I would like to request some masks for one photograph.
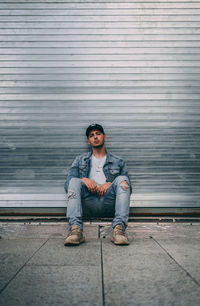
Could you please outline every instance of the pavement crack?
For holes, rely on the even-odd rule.
[[[105,297],[104,282],[104,273],[103,258],[103,245],[102,240],[100,240],[100,244],[101,256],[101,274],[102,290],[102,305],[105,306]]]
[[[34,252],[28,259],[17,271],[11,278],[0,290],[0,295],[7,287],[19,273],[33,257],[47,242],[50,238],[49,238]]]
[[[185,269],[182,265],[178,263],[172,255],[159,243],[156,239],[151,236],[151,237],[155,242],[156,243],[157,243],[159,247],[163,249],[166,254],[182,269],[187,275],[188,276],[189,276],[194,283],[200,287],[200,283]]]

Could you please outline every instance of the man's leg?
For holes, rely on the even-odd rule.
[[[82,230],[83,230],[83,226],[82,217],[83,213],[82,206],[82,197],[88,192],[87,188],[80,178],[72,178],[70,181],[68,189],[67,208],[67,219],[69,222],[69,230],[71,230],[72,226],[76,225]]]
[[[111,186],[110,186],[104,199],[105,203],[104,202],[105,212],[107,211],[108,212],[113,210],[112,206],[114,201],[114,218],[112,224],[113,229],[117,224],[121,224],[123,229],[124,230],[125,230],[128,224],[129,209],[130,203],[130,187],[128,183],[128,178],[125,176],[118,176],[113,182]]]
[[[108,214],[113,212],[113,203],[114,205],[114,218],[112,224],[113,230],[111,238],[112,241],[117,244],[127,244],[129,243],[127,237],[125,237],[125,231],[128,224],[129,209],[130,201],[130,187],[128,182],[128,178],[125,176],[118,176],[113,182],[112,184],[109,188],[106,194],[102,200],[104,200],[104,208],[105,214]]]
[[[99,203],[96,193],[93,193],[89,192],[85,184],[78,178],[72,178],[70,181],[68,190],[67,209],[67,218],[69,221],[69,230],[71,229],[72,225],[78,225],[82,230],[83,228],[82,217],[97,217],[100,215],[101,211],[101,203]]]
[[[67,210],[67,218],[69,222],[69,233],[64,243],[64,245],[68,246],[69,245],[78,245],[86,240],[83,234],[83,229],[82,214],[83,216],[82,201],[85,196],[90,196],[90,194],[86,186],[81,180],[80,178],[72,178],[70,181],[68,189]]]
[[[128,183],[128,180],[126,176],[119,176],[115,179],[114,184],[114,186],[116,194],[115,207],[115,216],[113,220],[112,227],[114,228],[117,224],[121,224],[122,226],[122,230],[123,228],[124,232],[128,224],[129,209],[130,203],[130,187]]]

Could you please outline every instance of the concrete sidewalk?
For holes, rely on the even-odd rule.
[[[67,233],[67,223],[16,223],[1,222],[0,227],[0,258],[1,262],[0,283],[0,306],[34,305],[40,306],[49,305],[111,305],[134,305],[157,306],[174,305],[195,306],[200,305],[200,223],[129,223],[128,234],[131,242],[130,246],[115,246],[110,241],[111,223],[92,224],[85,223],[85,231],[87,239],[85,243],[76,247],[64,247],[63,243]]]

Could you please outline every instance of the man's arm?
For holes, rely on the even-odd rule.
[[[107,182],[104,184],[100,185],[97,189],[97,195],[101,197],[102,196],[105,194],[112,183],[111,182]],[[127,168],[126,163],[122,160],[121,170],[120,175],[124,175],[125,176],[128,178],[128,183],[130,187],[130,191],[132,194],[132,189],[131,182],[129,177]]]
[[[69,171],[66,181],[64,185],[65,191],[68,192],[68,188],[71,178],[80,178],[79,174],[79,166],[78,168],[79,162],[79,157],[77,157],[72,164],[72,165]],[[81,179],[83,182],[87,187],[90,192],[95,193],[97,188],[97,186],[95,182],[90,179],[85,177],[86,178],[81,178]]]
[[[128,182],[130,187],[130,191],[132,194],[132,187],[130,179],[128,173],[127,166],[125,162],[126,161],[122,161],[121,171],[120,175],[123,175],[128,177]]]
[[[79,178],[79,166],[78,168],[79,161],[78,163],[79,157],[77,157],[73,162],[69,171],[68,174],[66,181],[64,185],[65,191],[68,192],[68,186],[71,179],[72,178]]]
[[[98,196],[101,197],[105,194],[112,183],[111,182],[107,182],[103,184],[102,184],[98,187],[97,187],[96,191]]]
[[[94,193],[96,193],[97,189],[98,188],[96,183],[92,180],[88,178],[84,177],[85,178],[81,178],[82,182],[85,184],[89,191],[89,192]]]

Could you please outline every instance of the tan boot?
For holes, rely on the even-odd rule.
[[[125,231],[123,231],[122,227],[119,223],[118,225],[116,225],[111,234],[111,240],[114,244],[119,245],[129,245],[129,241],[125,234]]]
[[[68,235],[64,243],[65,247],[67,245],[78,245],[83,242],[85,241],[85,237],[83,236],[83,232],[77,225],[73,225],[71,230]]]

